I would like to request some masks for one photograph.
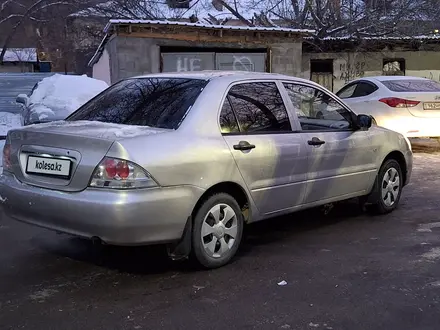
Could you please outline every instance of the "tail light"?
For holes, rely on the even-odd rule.
[[[138,165],[128,161],[120,159],[105,157],[93,173],[89,186],[94,187],[117,189],[130,189],[143,188],[156,187],[157,183],[152,179],[148,172]]]
[[[7,171],[11,169],[12,168],[11,161],[11,144],[7,142],[6,142],[3,149],[3,159],[2,164],[4,172],[6,169]]]
[[[383,98],[379,100],[379,101],[384,103],[391,107],[396,108],[404,108],[417,106],[420,102],[421,101],[416,101],[403,99],[399,98],[392,97],[388,98]]]

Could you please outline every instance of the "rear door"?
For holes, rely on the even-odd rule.
[[[371,139],[368,131],[355,130],[353,123],[353,114],[333,97],[322,89],[305,83],[285,82],[284,84],[294,108],[297,112],[299,122],[301,126],[301,135],[307,145],[308,153],[308,168],[306,193],[304,202],[307,204],[323,202],[329,200],[342,199],[366,193],[370,187],[376,171],[376,166],[374,162],[374,152],[371,147]],[[313,116],[317,108],[326,110],[326,113],[333,113],[327,117],[317,118]]]
[[[406,107],[413,116],[420,117],[436,118],[440,117],[440,83],[427,79],[410,79],[395,80],[386,80],[381,82],[390,92],[390,97],[405,100]]]
[[[289,209],[302,204],[305,188],[307,165],[307,151],[301,135],[293,132],[297,127],[292,128],[292,123],[276,82],[272,81],[256,81],[235,84],[231,86],[224,100],[220,118],[222,134],[229,147],[244,180],[260,212],[266,215]]]

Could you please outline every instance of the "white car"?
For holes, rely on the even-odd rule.
[[[433,138],[440,139],[440,83],[429,79],[409,76],[379,76],[373,77],[360,78],[349,83],[339,90],[336,94],[357,113],[369,114],[373,117],[378,125],[398,132],[409,138]]]

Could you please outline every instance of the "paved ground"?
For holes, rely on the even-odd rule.
[[[360,213],[351,203],[340,206],[329,216],[324,216],[315,210],[251,226],[238,258],[229,266],[213,271],[196,272],[182,264],[169,262],[158,248],[110,248],[95,250],[89,243],[13,222],[3,217],[0,223],[0,329],[192,329],[357,329],[398,329],[438,329],[440,322],[440,221],[439,184],[440,154],[418,154],[416,156],[413,183],[405,190],[400,208],[392,214],[384,217],[370,217]],[[288,283],[284,287],[276,284],[283,280]],[[430,148],[420,147],[425,153]]]

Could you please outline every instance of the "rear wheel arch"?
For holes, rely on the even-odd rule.
[[[250,200],[248,195],[243,187],[236,183],[227,181],[229,182],[224,182],[218,183],[214,185],[204,192],[204,194],[200,197],[192,211],[192,218],[198,210],[205,201],[210,197],[216,194],[225,193],[229,195],[235,199],[240,207],[244,216],[245,222],[248,222],[251,217]]]
[[[251,218],[250,200],[244,188],[238,184],[233,182],[222,182],[214,185],[204,192],[195,205],[191,213],[188,217],[181,239],[174,243],[168,245],[168,255],[174,260],[186,259],[190,254],[192,250],[192,237],[194,222],[194,220],[200,208],[212,197],[219,194],[226,194],[232,197],[237,203],[243,215],[243,220],[246,224]]]

